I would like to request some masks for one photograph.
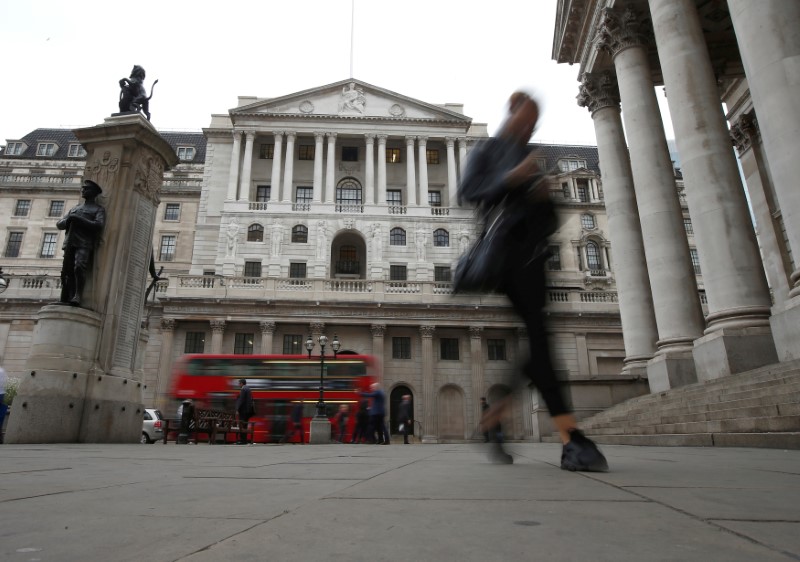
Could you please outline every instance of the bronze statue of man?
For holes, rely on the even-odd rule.
[[[106,215],[104,208],[95,202],[96,198],[102,193],[102,188],[92,180],[84,180],[81,190],[81,196],[85,199],[85,203],[75,206],[60,220],[56,224],[57,228],[66,231],[63,247],[64,255],[61,276],[62,284],[60,302],[74,306],[80,306],[82,294],[96,244],[105,225]]]

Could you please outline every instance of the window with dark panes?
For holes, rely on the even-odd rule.
[[[292,334],[285,334],[283,337],[283,348],[282,353],[288,355],[304,354],[304,344],[305,340],[302,335]]]
[[[386,148],[386,163],[401,163],[401,148]]]
[[[411,337],[392,337],[392,359],[411,359]]]
[[[586,244],[586,249],[587,265],[589,270],[598,270],[602,269],[599,246],[594,242],[591,241]]]
[[[64,211],[65,202],[62,200],[54,200],[50,202],[50,204],[48,213],[48,217],[61,217]]]
[[[296,198],[295,200],[297,204],[311,204],[313,200],[313,187],[302,187],[298,186],[296,189]]]
[[[176,235],[165,235],[161,237],[160,253],[159,260],[162,261],[173,261],[175,257],[176,247]]]
[[[595,228],[595,219],[593,215],[587,214],[581,215],[581,224],[584,229],[590,230]]]
[[[291,262],[289,270],[289,278],[298,278],[302,279],[307,277],[306,272],[306,263],[302,262]]]
[[[36,156],[45,156],[49,157],[54,155],[56,151],[56,145],[53,143],[40,143],[37,147],[37,151]]]
[[[695,274],[700,275],[701,271],[698,252],[695,248],[690,248],[690,253],[691,261]]]
[[[261,159],[274,159],[274,144],[270,143],[270,144],[260,144],[259,157]]]
[[[251,355],[253,352],[254,333],[235,333],[233,354],[242,354]]]
[[[13,216],[18,217],[25,217],[29,215],[31,207],[31,200],[21,199],[16,201],[14,212]]]
[[[248,226],[247,237],[247,242],[263,242],[264,236],[264,227],[259,224],[252,224]]]
[[[550,254],[547,260],[547,268],[552,271],[557,271],[561,270],[560,247],[555,245],[548,247],[548,253]]]
[[[165,221],[178,221],[180,217],[180,203],[167,203],[165,207],[165,211],[164,218]]]
[[[436,165],[440,163],[439,154],[439,149],[426,149],[426,156],[427,164],[432,165]]]
[[[404,265],[390,265],[390,280],[395,281],[403,281],[407,280],[407,267]]]
[[[195,149],[192,147],[178,147],[177,154],[179,160],[184,161],[190,161],[194,159],[195,153]]]
[[[186,333],[184,353],[204,353],[205,336],[205,332],[200,332],[190,331]]]
[[[271,186],[267,185],[258,185],[256,189],[256,202],[269,202],[270,196]]]
[[[336,188],[336,203],[342,205],[360,205],[362,202],[362,190],[361,185],[351,179],[344,179]]]
[[[342,155],[341,159],[345,162],[358,162],[358,147],[342,147]]]
[[[428,201],[430,206],[435,207],[440,207],[442,204],[442,197],[440,191],[428,191]]]
[[[439,247],[449,247],[449,234],[447,230],[443,229],[435,229],[433,235],[433,242],[434,246]]]
[[[387,206],[402,206],[402,194],[401,190],[387,190]]]
[[[243,276],[245,277],[260,278],[262,275],[262,263],[259,261],[245,261],[244,265]]]
[[[68,146],[68,157],[73,158],[78,158],[85,157],[87,153],[81,144],[73,143]]]
[[[58,233],[45,233],[43,238],[42,249],[41,247],[40,257],[45,258],[51,258],[55,257],[56,252]]]
[[[451,267],[449,266],[434,266],[434,281],[439,282],[451,282],[452,278]]]
[[[487,339],[488,355],[488,360],[493,361],[497,361],[506,360],[506,343],[504,339]]]
[[[685,231],[688,235],[693,235],[693,225],[691,219],[688,217],[684,217],[683,220]]]
[[[459,342],[458,338],[440,338],[440,358],[443,360],[459,360]]]
[[[588,186],[579,184],[577,188],[578,200],[581,202],[589,202],[589,195]]]
[[[297,225],[292,228],[291,239],[291,243],[308,243],[308,228],[304,225]]]
[[[390,229],[390,245],[402,246],[406,246],[406,232],[404,229],[397,227]]]
[[[299,160],[313,160],[315,155],[315,145],[299,145]]]
[[[23,238],[23,232],[10,232],[5,250],[4,257],[14,258],[19,257],[21,245]]]

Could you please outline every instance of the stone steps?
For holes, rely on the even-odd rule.
[[[708,382],[698,383],[652,395],[637,397],[580,422],[584,431],[599,443],[612,444],[667,446],[723,446],[768,447],[800,449],[800,361],[769,366]],[[557,434],[544,440],[558,443]]]

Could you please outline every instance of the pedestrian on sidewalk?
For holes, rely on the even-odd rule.
[[[361,443],[367,438],[367,434],[369,423],[368,401],[366,399],[362,399],[359,403],[357,412],[356,413],[356,424],[351,443]]]
[[[377,444],[389,445],[390,440],[388,431],[385,422],[385,395],[378,382],[370,384],[370,392],[363,393],[363,396],[371,399],[370,410],[371,431],[374,431],[377,435]]]
[[[240,429],[246,429],[250,418],[255,414],[255,407],[251,390],[247,383],[246,379],[239,379],[240,392],[235,406],[239,423]],[[237,444],[247,444],[247,436],[243,433],[237,433]]]
[[[407,394],[402,396],[402,400],[399,406],[398,413],[399,429],[403,434],[404,440],[404,444],[409,444],[408,435],[413,422],[413,415],[411,399],[410,395]]]

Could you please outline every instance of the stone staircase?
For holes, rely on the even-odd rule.
[[[581,428],[599,444],[615,444],[662,446],[725,446],[800,449],[800,361],[777,364],[703,383],[697,383],[655,394],[641,396],[620,404],[582,421]]]

